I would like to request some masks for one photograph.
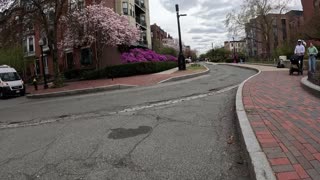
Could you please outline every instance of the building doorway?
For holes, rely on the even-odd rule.
[[[70,69],[68,70],[73,69],[74,65],[73,54],[72,52],[68,52],[67,54],[66,52],[66,61],[67,69]]]

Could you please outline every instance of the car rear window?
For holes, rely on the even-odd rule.
[[[19,77],[18,73],[14,72],[8,72],[4,73],[0,73],[0,77],[2,81],[14,81],[21,80],[20,75]]]

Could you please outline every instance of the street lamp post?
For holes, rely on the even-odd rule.
[[[234,63],[236,63],[235,49],[235,40],[233,36],[233,44],[232,42],[233,46],[233,51]]]
[[[178,64],[179,70],[186,70],[186,65],[185,58],[183,54],[182,47],[181,33],[180,24],[180,17],[183,16],[188,16],[185,14],[179,14],[179,6],[180,5],[176,4],[177,19],[178,25],[179,41],[179,51]]]
[[[45,69],[44,64],[45,66],[43,55],[43,47],[44,43],[42,38],[40,38],[39,43],[39,44],[41,51],[41,55],[42,67],[44,82],[44,89],[47,89],[48,87],[46,76],[45,71]]]

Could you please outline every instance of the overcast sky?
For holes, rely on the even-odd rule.
[[[189,16],[181,17],[182,39],[186,45],[191,45],[191,49],[196,49],[202,53],[211,48],[213,42],[215,46],[222,46],[224,41],[232,40],[230,36],[229,38],[224,23],[226,14],[235,8],[240,6],[241,0],[149,0],[150,7],[151,24],[155,23],[175,38],[178,38],[177,23],[175,8],[175,4],[180,4],[180,14],[186,14]],[[301,0],[291,0],[289,9],[296,10],[302,10]]]

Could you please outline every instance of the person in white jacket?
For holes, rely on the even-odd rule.
[[[299,38],[298,43],[295,48],[294,54],[298,56],[298,61],[299,59],[300,63],[299,69],[301,70],[301,74],[303,74],[303,62],[305,51],[305,47],[302,43],[302,39],[301,41]]]

